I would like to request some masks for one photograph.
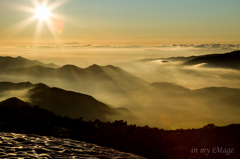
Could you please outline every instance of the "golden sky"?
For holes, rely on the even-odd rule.
[[[0,45],[9,44],[33,44],[56,43],[61,43],[75,41],[85,44],[103,44],[126,45],[132,44],[145,45],[172,44],[178,44],[217,43],[231,43],[233,44],[240,43],[240,12],[239,8],[240,4],[240,0],[203,0],[199,1],[195,0],[130,0],[38,0],[33,0],[29,1],[23,0],[1,0],[0,11]]]

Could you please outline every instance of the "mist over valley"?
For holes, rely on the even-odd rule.
[[[237,68],[238,60],[235,56],[239,56],[239,51],[224,54],[200,56],[178,57],[147,59],[122,63],[115,65],[100,66],[95,64],[85,68],[81,68],[74,65],[69,65],[60,66],[53,64],[45,64],[39,61],[31,60],[21,57],[0,57],[0,59],[5,67],[1,67],[1,77],[2,81],[8,81],[14,83],[2,83],[1,100],[13,97],[17,97],[33,104],[54,111],[57,115],[68,116],[74,118],[82,117],[86,120],[91,120],[100,119],[104,121],[113,121],[117,119],[123,119],[133,124],[146,125],[168,129],[187,128],[198,128],[209,123],[214,123],[220,126],[239,122],[240,119],[238,115],[240,111],[238,97],[240,94],[240,73]],[[216,65],[212,64],[207,66],[203,66],[198,64],[209,62],[208,57],[211,59],[216,56],[223,56],[223,59],[231,65],[230,68],[228,64]],[[81,93],[92,96],[100,102],[99,104],[92,102],[89,103]],[[196,61],[201,58],[200,62],[191,64],[194,59]],[[18,82],[25,82],[27,87],[19,87],[24,84]],[[5,85],[9,85],[9,89],[4,90]],[[37,87],[38,83],[42,83],[41,86]],[[220,61],[221,57],[214,60]],[[225,55],[229,57],[227,61]],[[71,93],[68,91],[75,91]]]

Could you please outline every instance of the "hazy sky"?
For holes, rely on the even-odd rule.
[[[240,0],[147,0],[70,0],[60,5],[63,0],[49,0],[47,6],[57,6],[50,11],[54,16],[42,22],[42,25],[38,25],[39,19],[26,20],[35,15],[34,11],[29,13],[27,8],[36,8],[34,5],[34,0],[1,0],[0,11],[0,44],[31,43],[49,43],[77,41],[86,44],[116,44],[120,45],[137,44],[153,44],[194,43],[240,43],[240,8]],[[39,0],[40,4],[45,0]]]

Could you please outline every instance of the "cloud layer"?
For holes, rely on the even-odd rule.
[[[88,48],[136,48],[155,49],[164,49],[168,48],[189,49],[204,49],[202,48],[209,49],[236,49],[234,50],[240,49],[240,44],[225,44],[221,43],[211,44],[213,43],[207,44],[180,44],[162,45],[107,45],[89,44],[82,44],[78,42],[68,42],[70,43],[55,44],[37,45],[27,45],[9,46],[0,46],[3,47],[8,47],[32,48],[67,48],[71,47]]]

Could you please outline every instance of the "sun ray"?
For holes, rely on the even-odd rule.
[[[16,7],[17,9],[22,11],[30,13],[34,13],[35,9],[31,7],[20,4],[19,3]]]
[[[48,6],[50,10],[53,10],[61,6],[71,0],[63,0],[61,1],[56,1]]]
[[[51,21],[47,20],[46,23],[51,33],[55,40],[57,40],[57,35],[55,30],[54,29],[53,25]]]
[[[9,34],[7,35],[12,37],[13,36],[17,34],[29,26],[35,21],[37,21],[36,27],[32,38],[36,40],[41,37],[42,39],[41,33],[44,24],[46,25],[54,39],[57,40],[59,34],[62,34],[65,24],[65,20],[62,16],[52,12],[55,9],[70,1],[71,0],[61,0],[55,1],[52,3],[48,3],[51,1],[47,0],[30,0],[33,6],[34,7],[25,6],[21,4],[16,4],[15,2],[16,9],[33,14],[33,15],[8,29]]]
[[[32,16],[22,21],[17,24],[16,24],[8,29],[9,35],[11,37],[17,34],[26,28],[28,25],[37,20],[35,16]]]
[[[42,20],[38,20],[37,25],[35,32],[34,38],[37,39],[39,37],[41,30],[42,24],[43,26],[43,21]]]
[[[38,0],[31,0],[31,1],[35,8],[40,5],[41,5]]]
[[[48,6],[48,0],[43,0],[42,5]]]

